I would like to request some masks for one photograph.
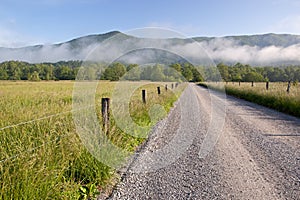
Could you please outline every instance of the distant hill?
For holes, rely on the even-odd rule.
[[[268,33],[270,34],[256,35],[252,35],[232,36],[226,36],[221,38],[232,40],[238,43],[239,45],[244,46],[244,45],[255,46],[262,47],[260,48],[271,46],[286,47],[297,44],[300,44],[300,35],[280,34]],[[193,39],[199,42],[206,41],[210,41],[216,39],[215,37],[195,37]]]
[[[111,61],[117,58],[124,59],[129,62],[139,62],[143,59],[148,62],[155,61],[171,62],[173,58],[177,61],[184,58],[177,55],[172,55],[173,50],[185,52],[181,55],[190,55],[197,56],[197,49],[195,50],[195,44],[199,45],[213,61],[218,62],[232,63],[239,62],[257,65],[277,65],[300,64],[300,36],[287,34],[274,34],[231,36],[219,37],[198,37],[183,39],[178,38],[160,39],[140,38],[124,34],[118,31],[114,31],[103,34],[90,35],[74,39],[63,43],[48,45],[40,45],[17,48],[8,48],[0,47],[0,62],[11,60],[17,60],[37,63],[38,62],[55,62],[63,60],[75,60],[96,59],[106,61]],[[128,52],[125,50],[139,49],[147,47],[147,51],[143,49],[140,54],[136,52]],[[99,53],[88,57],[98,47]],[[201,51],[198,56],[203,56]],[[170,50],[171,53],[167,53],[166,50]]]

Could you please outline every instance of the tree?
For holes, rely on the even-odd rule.
[[[161,65],[156,64],[156,65],[152,67],[150,79],[152,80],[150,81],[162,81],[166,78],[165,77],[163,73],[163,70]]]
[[[134,64],[135,65],[129,65],[130,67],[127,66],[127,72],[124,77],[124,79],[133,81],[137,81],[140,80],[141,73],[141,69],[140,68],[138,65]]]
[[[30,79],[28,80],[35,81],[40,81],[39,73],[36,71],[34,71],[33,74],[30,75]]]
[[[129,64],[126,68],[126,70],[127,72],[134,68],[138,67],[138,64]]]
[[[14,61],[9,61],[4,64],[7,67],[5,67],[10,80],[20,80],[21,71],[19,67],[18,66],[18,62]]]
[[[209,66],[211,67],[206,67],[205,70],[205,79],[208,81],[221,81],[222,78],[221,77],[217,68],[213,66]]]
[[[295,81],[298,81],[299,83],[300,79],[300,66],[295,72]]]
[[[125,75],[124,79],[131,80],[151,80],[180,81],[183,77],[189,81],[202,81],[204,78],[208,81],[221,81],[221,74],[224,81],[259,81],[268,80],[273,82],[278,81],[300,81],[300,66],[294,66],[274,67],[270,66],[266,67],[253,67],[239,63],[231,66],[221,63],[216,67],[202,66],[195,67],[189,63],[179,64],[181,63],[174,63],[166,67],[161,65],[151,66],[151,65],[140,67],[136,64],[130,64],[126,67],[121,63],[113,63],[107,67],[105,63],[92,62],[90,61],[84,63],[84,70],[81,70],[80,78],[94,80],[104,79],[113,80],[118,80]],[[7,61],[0,63],[0,80],[32,80],[32,75],[38,73],[39,79],[44,80],[74,80],[76,77],[79,70],[82,65],[82,61],[62,61],[55,63],[43,63],[31,64],[26,62],[14,61]]]
[[[148,65],[146,66],[144,66],[141,72],[140,79],[143,80],[151,80],[152,66]]]
[[[243,81],[248,82],[253,82],[251,81],[257,82],[261,82],[265,81],[265,79],[262,75],[258,73],[253,71],[254,72],[250,72],[246,74],[243,80]]]
[[[171,67],[165,67],[163,71],[163,73],[165,77],[165,81],[172,81],[170,82],[175,81],[173,82],[178,81],[182,81],[181,78],[182,80],[182,75],[180,71],[178,71]]]
[[[7,80],[9,77],[5,68],[3,67],[1,67],[0,70],[0,80]]]
[[[126,72],[126,69],[124,65],[118,62],[112,64],[104,71],[103,76],[102,78],[108,80],[114,81],[118,81]]]
[[[186,63],[185,63],[183,68],[182,69],[182,74],[185,78],[187,81],[191,81],[193,80],[193,76],[192,67],[190,64]]]
[[[284,70],[288,80],[292,81],[296,80],[295,76],[296,74],[296,70],[297,72],[296,68],[290,66],[286,68],[284,69],[286,70]]]
[[[193,78],[192,81],[195,82],[200,82],[204,80],[204,79],[198,70],[194,67],[192,69]]]
[[[222,63],[219,63],[217,66],[218,69],[223,80],[225,81],[229,81],[230,80],[230,76],[229,73],[228,66]]]
[[[182,68],[182,66],[178,63],[173,63],[175,64],[171,64],[170,67],[174,69],[178,72],[181,72]]]

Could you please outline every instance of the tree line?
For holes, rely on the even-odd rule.
[[[263,82],[267,81],[274,82],[297,81],[300,81],[300,66],[296,66],[274,67],[270,66],[260,67],[253,67],[246,64],[246,65],[239,63],[230,66],[220,62],[217,66],[218,72],[220,73],[221,77],[224,81],[237,81],[248,82],[252,81],[257,82]],[[214,80],[218,79],[216,72],[207,72],[207,79]]]
[[[0,63],[0,80],[30,80],[34,81],[43,80],[74,80],[79,69],[82,63],[81,61],[63,61],[55,63],[45,63],[33,64],[25,62],[19,61],[8,61]]]
[[[182,65],[180,64],[172,64],[171,67],[159,64],[140,66],[136,64],[125,64],[118,62],[113,63],[108,65],[104,63],[87,62],[77,61],[63,61],[55,63],[42,63],[34,64],[18,61],[7,61],[0,64],[0,80],[29,80],[33,81],[46,80],[75,80],[76,78],[84,80],[107,80],[116,81],[122,78],[122,79],[135,81],[140,80],[163,81],[202,81],[203,78],[193,65],[186,63]]]
[[[108,65],[104,63],[99,63],[76,61],[63,61],[55,63],[41,63],[35,64],[18,61],[8,61],[0,63],[0,80],[29,80],[33,81],[46,80],[75,80],[76,77],[80,79],[107,80],[116,81],[122,79],[134,81],[142,80],[161,81],[188,81],[192,82],[209,81],[238,81],[247,82],[251,81],[258,82],[269,81],[273,82],[284,81],[300,81],[300,66],[276,67],[269,66],[265,67],[253,67],[249,65],[239,63],[232,65],[227,65],[223,63],[220,63],[215,67],[194,66],[189,63],[175,63],[168,65],[156,64],[140,66],[136,64],[127,64],[116,62]]]

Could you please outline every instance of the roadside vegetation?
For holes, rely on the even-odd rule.
[[[116,180],[116,172],[111,168],[100,162],[89,153],[81,142],[76,132],[72,116],[72,103],[73,81],[61,81],[57,82],[51,81],[30,82],[18,81],[0,81],[0,88],[0,187],[0,199],[86,199],[97,195],[98,191],[105,192]],[[159,83],[150,82],[135,91],[130,100],[130,113],[133,119],[137,120],[139,124],[148,127],[148,132],[157,121],[151,121],[148,114],[149,109],[155,104],[162,105],[167,113],[185,86],[181,83],[176,89],[165,91],[161,85],[161,95],[156,94]],[[108,136],[114,144],[130,152],[134,151],[146,140],[126,134],[116,126],[112,116],[110,131]],[[96,93],[97,111],[100,124],[101,122],[101,97],[111,97],[116,82],[100,81]],[[142,103],[141,94],[142,89],[147,89],[147,104]],[[170,89],[172,83],[168,83]]]
[[[300,117],[300,85],[296,82],[290,84],[290,90],[291,91],[287,92],[288,82],[269,82],[269,86],[268,91],[266,85],[268,83],[262,82],[254,82],[252,87],[252,82],[228,82],[227,84],[224,82],[204,82],[199,84],[205,87],[209,87],[210,89],[221,90],[221,88],[225,86],[225,90],[227,94],[259,104],[285,113]]]

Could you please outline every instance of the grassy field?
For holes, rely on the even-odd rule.
[[[272,108],[285,113],[300,117],[300,88],[299,84],[291,84],[290,92],[287,94],[287,87],[288,83],[278,82],[270,82],[268,91],[266,88],[266,83],[254,83],[253,88],[251,83],[244,82],[238,83],[220,83],[210,82],[208,83],[201,83],[200,85],[208,86],[213,89],[220,89],[221,85],[225,86],[226,93],[230,95],[256,103],[262,105]]]
[[[74,82],[70,81],[46,82],[20,82],[0,81],[0,108],[1,112],[0,119],[0,199],[76,199],[83,198],[100,190],[105,190],[113,183],[116,174],[114,170],[100,162],[89,153],[81,142],[76,132],[72,116],[72,95]],[[146,127],[148,132],[156,122],[151,120],[148,114],[149,109],[155,104],[162,105],[168,112],[185,86],[182,84],[172,92],[171,90],[165,91],[162,86],[162,95],[157,94],[157,83],[150,83],[136,90],[130,99],[130,114],[137,123]],[[134,137],[123,132],[112,119],[108,137],[116,145],[132,153],[146,139]],[[111,97],[116,82],[100,82],[96,94],[96,109],[101,123],[100,108],[101,97]],[[147,89],[147,103],[143,104],[140,93],[142,89]]]

